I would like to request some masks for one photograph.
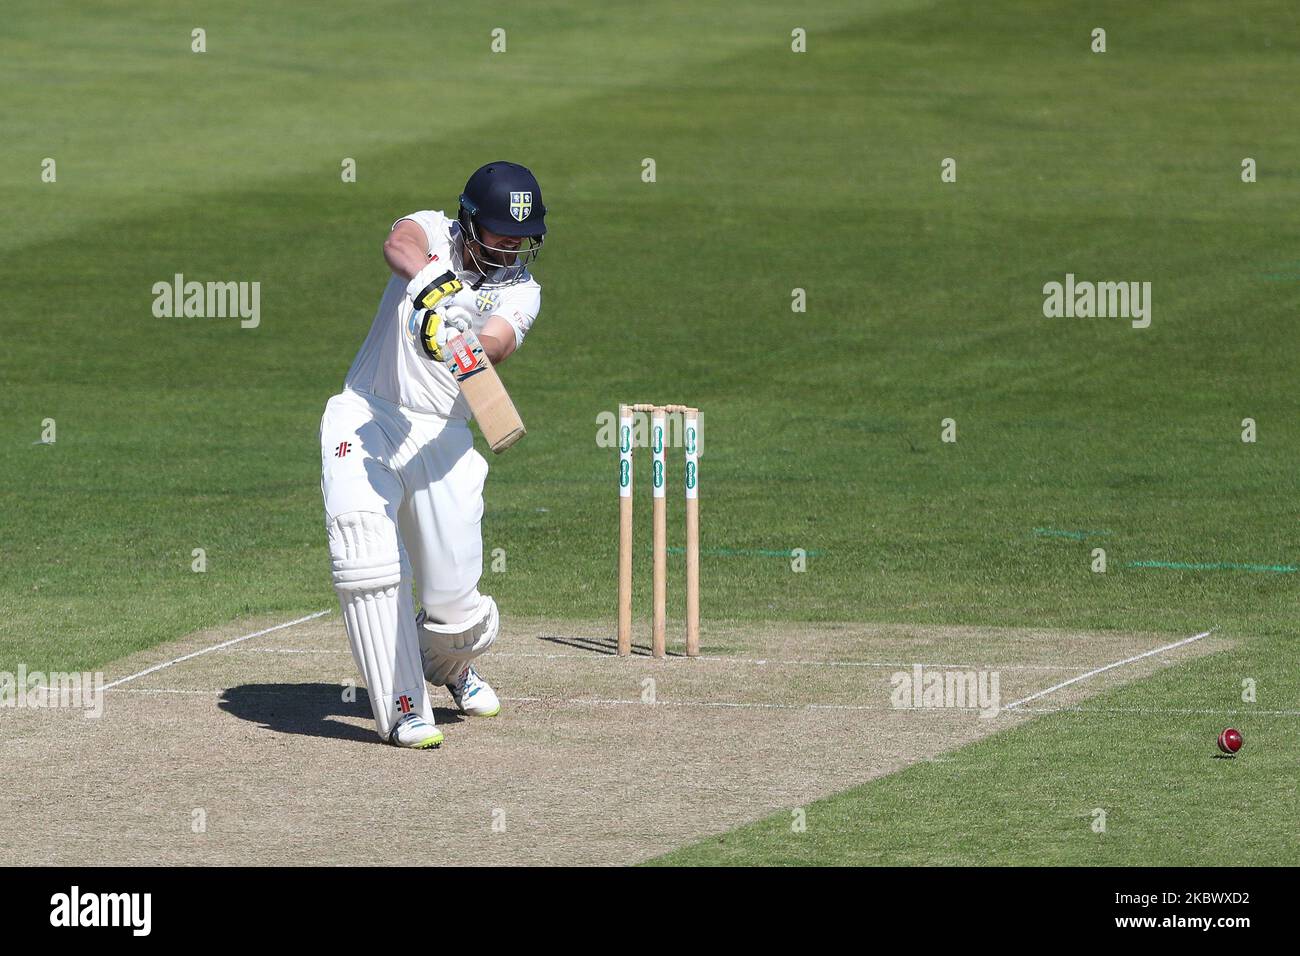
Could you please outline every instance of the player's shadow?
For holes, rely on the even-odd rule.
[[[541,635],[538,639],[547,642],[599,654],[612,655],[617,655],[617,641],[609,638],[594,638],[551,635]]]
[[[376,743],[380,741],[375,731],[370,703],[364,687],[356,687],[354,701],[344,700],[344,687],[337,684],[317,683],[273,684],[246,684],[226,689],[219,703],[220,708],[239,718],[279,733]],[[459,723],[463,716],[455,709],[434,707],[434,715],[437,725]]]
[[[547,642],[603,655],[614,656],[619,652],[616,638],[595,638],[575,636],[540,635],[538,639]],[[631,655],[648,657],[652,655],[652,648],[634,644],[631,649]],[[670,657],[685,656],[676,651],[668,650],[665,656]]]

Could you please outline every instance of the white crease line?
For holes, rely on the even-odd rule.
[[[171,666],[226,647],[260,636],[297,625],[320,617],[330,613],[332,609],[326,609],[306,616],[217,644],[163,663],[157,664],[136,673],[103,685],[104,690],[110,689]]]
[[[979,707],[942,707],[898,708],[879,706],[836,704],[792,704],[753,702],[657,701],[651,705],[637,699],[546,698],[536,697],[502,697],[503,702],[514,703],[562,704],[574,706],[654,706],[684,708],[691,707],[734,709],[759,709],[859,711],[888,713],[897,712],[919,712],[940,713],[958,711],[981,711]],[[1270,717],[1300,717],[1300,710],[1166,708],[1122,708],[1073,706],[1060,708],[1040,707],[1018,707],[1018,712],[1028,714],[1054,714],[1058,713],[1091,714],[1186,715]],[[123,688],[121,693],[168,695],[217,696],[227,693],[226,689],[204,690],[169,688]],[[283,691],[269,692],[265,696],[282,696]]]
[[[910,710],[937,713],[960,711],[979,711],[979,707],[961,708],[895,708],[887,706],[836,704],[793,704],[769,702],[697,701],[686,700],[672,701],[658,700],[651,704],[638,699],[560,698],[524,697],[501,697],[502,702],[517,703],[561,704],[576,706],[626,706],[649,707],[745,709],[814,710],[900,712]],[[226,689],[209,689],[205,690],[158,688],[125,688],[121,693],[140,694],[218,696],[228,693]],[[267,692],[267,696],[284,696],[282,692]]]
[[[768,666],[812,666],[911,669],[916,663],[757,659],[710,656],[692,659],[702,662],[749,664]],[[1079,664],[955,664],[921,663],[923,668],[963,670],[1026,670],[1067,671],[1076,669]],[[635,660],[641,662],[654,662],[653,658],[643,655],[635,655],[631,658],[621,658],[613,654],[549,654],[504,652],[491,652],[487,660],[510,658],[533,659],[567,659],[595,661]],[[292,654],[349,655],[350,651],[343,649],[247,648],[242,648],[239,653],[260,654]],[[663,659],[667,662],[690,659],[676,657]]]
[[[693,659],[676,656],[665,660],[691,660],[702,662],[745,664],[764,666],[812,666],[910,669],[915,666],[927,668],[960,669],[1006,669],[1049,670],[1054,671],[1075,669],[1080,665],[1026,664],[956,664],[938,663],[870,662],[829,660],[825,661],[800,659],[761,659],[713,656],[701,656]],[[586,654],[539,654],[503,652],[492,656],[506,657],[556,659],[584,659],[633,660],[652,663],[655,659],[646,655],[634,655],[630,658],[621,658],[613,654],[590,655]]]
[[[238,653],[257,654],[316,654],[343,655],[351,653],[347,650],[339,649],[307,649],[285,648],[240,648]]]
[[[1006,705],[1001,709],[1011,710],[1031,701],[1041,698],[1066,687],[1113,669],[1168,651],[1187,645],[1204,638],[1213,632],[1214,628],[1182,640],[1150,650],[1134,656],[1099,667],[1054,685],[1029,696]]]
[[[582,706],[623,706],[654,707],[746,709],[816,710],[896,712],[913,711],[928,711],[934,713],[961,711],[979,711],[979,707],[965,708],[895,708],[887,706],[854,705],[844,704],[792,704],[768,702],[688,701],[657,700],[651,704],[637,699],[503,697],[504,702],[515,703],[564,704]]]
[[[781,666],[792,665],[803,665],[841,667],[858,667],[908,669],[917,666],[928,668],[953,669],[990,669],[1071,670],[1079,665],[1025,664],[974,664],[879,662],[788,660],[757,659],[716,657],[702,657],[696,659],[715,662]]]
[[[192,690],[169,688],[114,688],[122,693],[135,694],[180,695],[217,696],[224,694],[225,690]]]
[[[1172,715],[1265,716],[1291,716],[1300,717],[1300,710],[1213,709],[1205,708],[1125,708],[1069,706],[1056,708],[1044,707],[1029,707],[1019,708],[1021,712],[1046,714],[1065,713],[1077,713],[1081,714],[1096,713],[1153,715],[1165,714]]]

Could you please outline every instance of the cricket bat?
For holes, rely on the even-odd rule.
[[[494,453],[500,453],[515,443],[526,434],[526,429],[509,395],[474,332],[468,329],[447,340],[448,355],[444,363],[460,388],[482,434]]]

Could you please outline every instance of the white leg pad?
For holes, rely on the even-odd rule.
[[[419,640],[424,676],[431,683],[441,685],[452,683],[467,663],[484,654],[498,636],[500,620],[497,606],[491,596],[482,596],[477,613],[468,620],[453,624],[443,624],[430,621],[422,611],[418,621]]]
[[[422,671],[419,639],[416,633],[410,574],[398,541],[396,525],[385,515],[371,512],[350,512],[334,518],[328,527],[333,583],[340,602],[352,653],[366,683],[378,733],[386,741],[396,721],[405,713],[416,712],[432,724],[433,716]]]

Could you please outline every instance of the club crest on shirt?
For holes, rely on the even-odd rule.
[[[522,222],[529,216],[532,206],[532,196],[531,191],[511,191],[510,196],[510,213],[516,221]]]
[[[500,298],[500,292],[493,290],[482,289],[478,291],[475,300],[475,305],[479,312],[489,312],[495,309],[499,302]]]

